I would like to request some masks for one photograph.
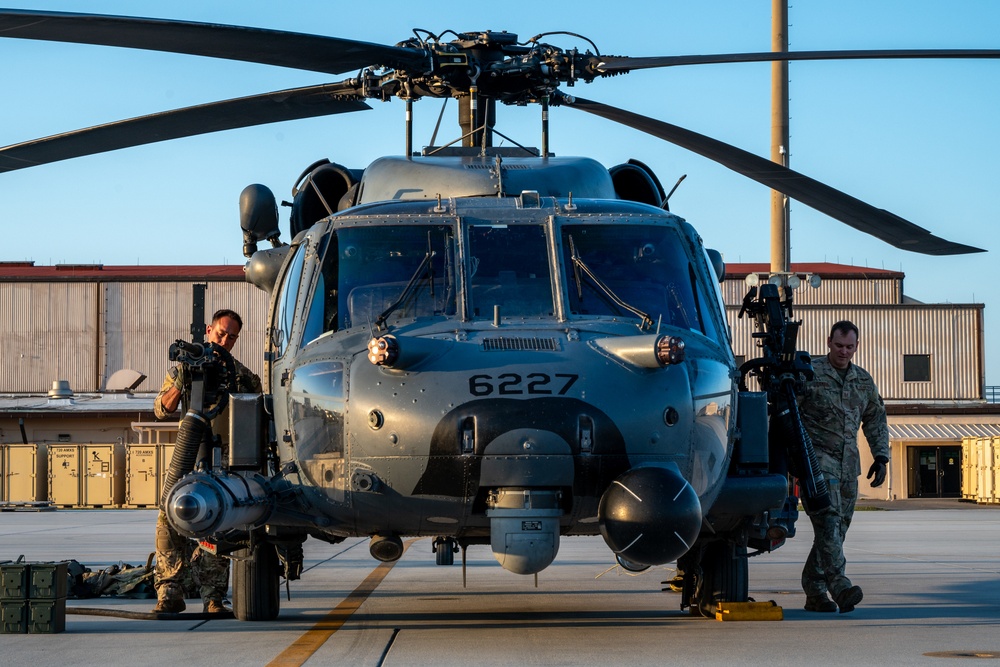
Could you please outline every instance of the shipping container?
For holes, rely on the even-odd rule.
[[[173,445],[146,444],[131,444],[126,446],[126,491],[125,506],[131,508],[153,508],[157,507],[166,471],[163,461],[164,455],[160,452],[163,447],[168,446],[173,450]]]
[[[81,507],[96,508],[121,506],[124,501],[124,454],[115,444],[61,444],[49,446],[49,500],[55,505],[62,507]]]
[[[46,446],[37,444],[0,444],[0,456],[3,460],[2,467],[5,481],[2,485],[0,501],[10,503],[33,502],[44,502],[47,498],[47,471]]]
[[[77,507],[81,504],[80,461],[81,455],[79,445],[71,444],[54,444],[48,446],[48,497],[51,503],[60,507]]]
[[[994,448],[993,438],[987,437],[977,438],[977,462],[978,486],[977,503],[992,503],[997,501],[993,468]]]
[[[989,475],[992,480],[993,498],[988,502],[995,503],[1000,503],[1000,436],[994,436],[991,438],[984,438],[984,440],[989,440],[992,457],[989,459],[990,467]]]
[[[978,501],[978,490],[979,476],[977,470],[978,461],[977,448],[977,437],[963,437],[962,442],[962,500]]]

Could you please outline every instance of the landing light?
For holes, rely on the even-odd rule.
[[[657,360],[661,365],[665,366],[682,362],[685,357],[685,343],[680,337],[674,336],[663,336],[656,341],[656,356]]]
[[[593,340],[594,345],[628,363],[642,368],[657,369],[665,366],[679,364],[684,361],[686,344],[680,336],[648,334],[636,336],[618,336]]]
[[[374,337],[368,342],[368,357],[370,362],[376,365],[392,367],[398,356],[399,349],[398,344],[394,338],[390,336]]]

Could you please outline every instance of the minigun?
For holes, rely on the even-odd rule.
[[[766,283],[751,287],[745,297],[739,314],[741,318],[746,314],[754,318],[756,331],[753,335],[761,352],[761,356],[747,361],[740,368],[740,391],[747,391],[747,378],[755,378],[760,388],[767,396],[769,420],[769,447],[772,461],[783,462],[787,469],[779,469],[774,472],[790,473],[799,480],[804,500],[811,511],[821,511],[830,505],[828,486],[818,463],[811,440],[802,423],[796,396],[802,393],[805,383],[814,377],[809,354],[796,349],[798,331],[802,321],[792,321],[792,299],[790,294],[782,301],[777,285]]]

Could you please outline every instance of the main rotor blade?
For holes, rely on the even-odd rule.
[[[284,90],[190,107],[114,122],[0,148],[0,173],[103,152],[196,135],[269,123],[371,109],[369,105],[361,101],[339,99],[345,92],[342,84],[328,84]]]
[[[428,56],[423,51],[324,36],[248,27],[158,19],[90,14],[2,9],[0,13],[0,37],[68,42],[152,50],[258,63],[333,74],[355,71],[371,65],[381,65],[402,68],[428,62]]]
[[[775,52],[647,57],[591,57],[592,67],[599,73],[619,73],[631,70],[689,65],[750,62],[841,60],[862,59],[985,59],[1000,58],[1000,49],[925,49],[921,50],[854,50]]]
[[[900,249],[931,255],[946,255],[984,252],[982,249],[941,239],[927,230],[888,211],[877,208],[809,177],[731,145],[680,127],[594,101],[561,95],[560,103],[636,129],[674,144],[715,161],[768,187],[783,193],[860,231],[876,237]]]

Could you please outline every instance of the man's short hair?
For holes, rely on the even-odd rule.
[[[211,322],[214,325],[219,320],[224,317],[230,318],[237,322],[238,325],[241,331],[243,327],[243,321],[238,313],[230,309],[219,309],[213,314]]]
[[[842,320],[835,323],[831,328],[829,337],[832,338],[835,332],[839,331],[843,335],[845,336],[851,332],[855,334],[856,338],[860,338],[858,327],[850,321],[846,320]]]

